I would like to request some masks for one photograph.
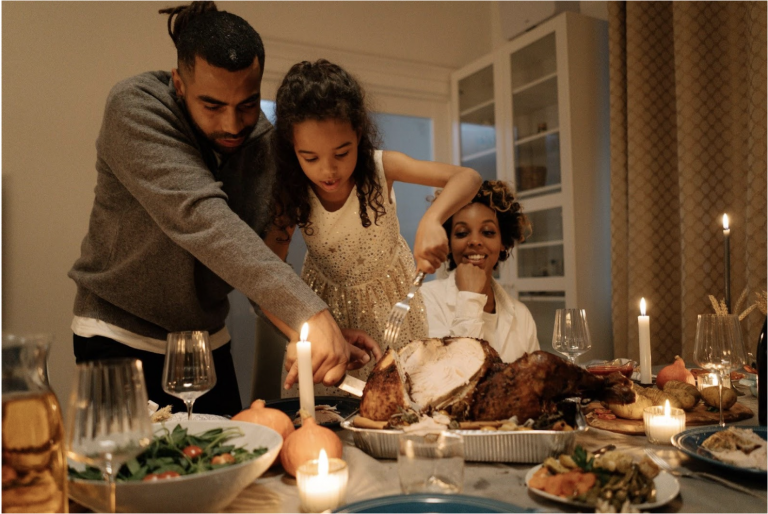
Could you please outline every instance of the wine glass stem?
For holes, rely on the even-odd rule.
[[[725,376],[724,372],[720,371],[719,376],[718,386],[719,400],[719,423],[720,427],[725,427],[725,424],[723,414],[723,386],[724,376]]]
[[[192,411],[193,407],[194,400],[185,400],[185,404],[187,409],[188,416],[188,420],[191,420]]]
[[[113,470],[112,470],[110,465],[110,469],[104,472],[105,477],[108,483],[108,508],[107,512],[112,513],[116,513],[116,488]]]

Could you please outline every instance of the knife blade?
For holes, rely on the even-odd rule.
[[[336,387],[346,392],[358,397],[362,397],[364,389],[366,382],[352,376],[348,374],[345,374],[344,379],[336,385]]]

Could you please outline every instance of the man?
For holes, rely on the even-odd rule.
[[[324,303],[262,240],[271,229],[269,208],[275,176],[269,141],[272,128],[260,110],[260,89],[264,63],[264,48],[258,33],[242,18],[217,9],[213,2],[194,2],[190,5],[159,11],[169,14],[169,32],[177,48],[178,68],[168,72],[148,72],[120,82],[110,91],[97,144],[97,181],[88,232],[82,244],[81,255],[68,274],[77,284],[73,324],[75,357],[78,362],[111,357],[135,357],[142,360],[150,398],[163,406],[173,400],[179,409],[183,404],[162,392],[161,378],[167,332],[186,330],[209,331],[218,381],[214,390],[196,400],[196,411],[232,415],[241,409],[225,322],[229,307],[227,295],[234,287],[240,290],[294,341],[303,322],[310,323],[314,382],[338,383],[347,368],[362,365],[369,360],[366,348],[378,358],[381,349],[368,337],[352,333],[348,344]],[[284,385],[289,386],[295,381],[295,368]],[[294,364],[295,352],[288,352],[288,364]]]

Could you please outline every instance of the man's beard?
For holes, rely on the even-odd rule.
[[[237,134],[232,134],[224,132],[216,132],[208,134],[199,126],[191,115],[186,103],[186,99],[182,97],[182,101],[188,119],[191,123],[195,131],[202,137],[219,153],[226,154],[230,154],[235,152],[241,148],[245,142],[237,147],[233,148],[229,147],[223,147],[217,143],[217,139],[236,139],[242,137],[246,137],[255,129],[256,124],[251,125],[246,127]]]

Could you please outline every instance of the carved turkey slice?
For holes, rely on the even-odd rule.
[[[469,409],[469,402],[478,382],[485,374],[492,364],[501,362],[499,355],[487,342],[472,338],[456,338],[430,339],[413,341],[397,352],[390,349],[370,374],[363,393],[360,410],[361,416],[377,421],[386,421],[394,414],[411,409],[416,412],[430,412],[434,410],[446,410],[458,419],[464,419]]]

